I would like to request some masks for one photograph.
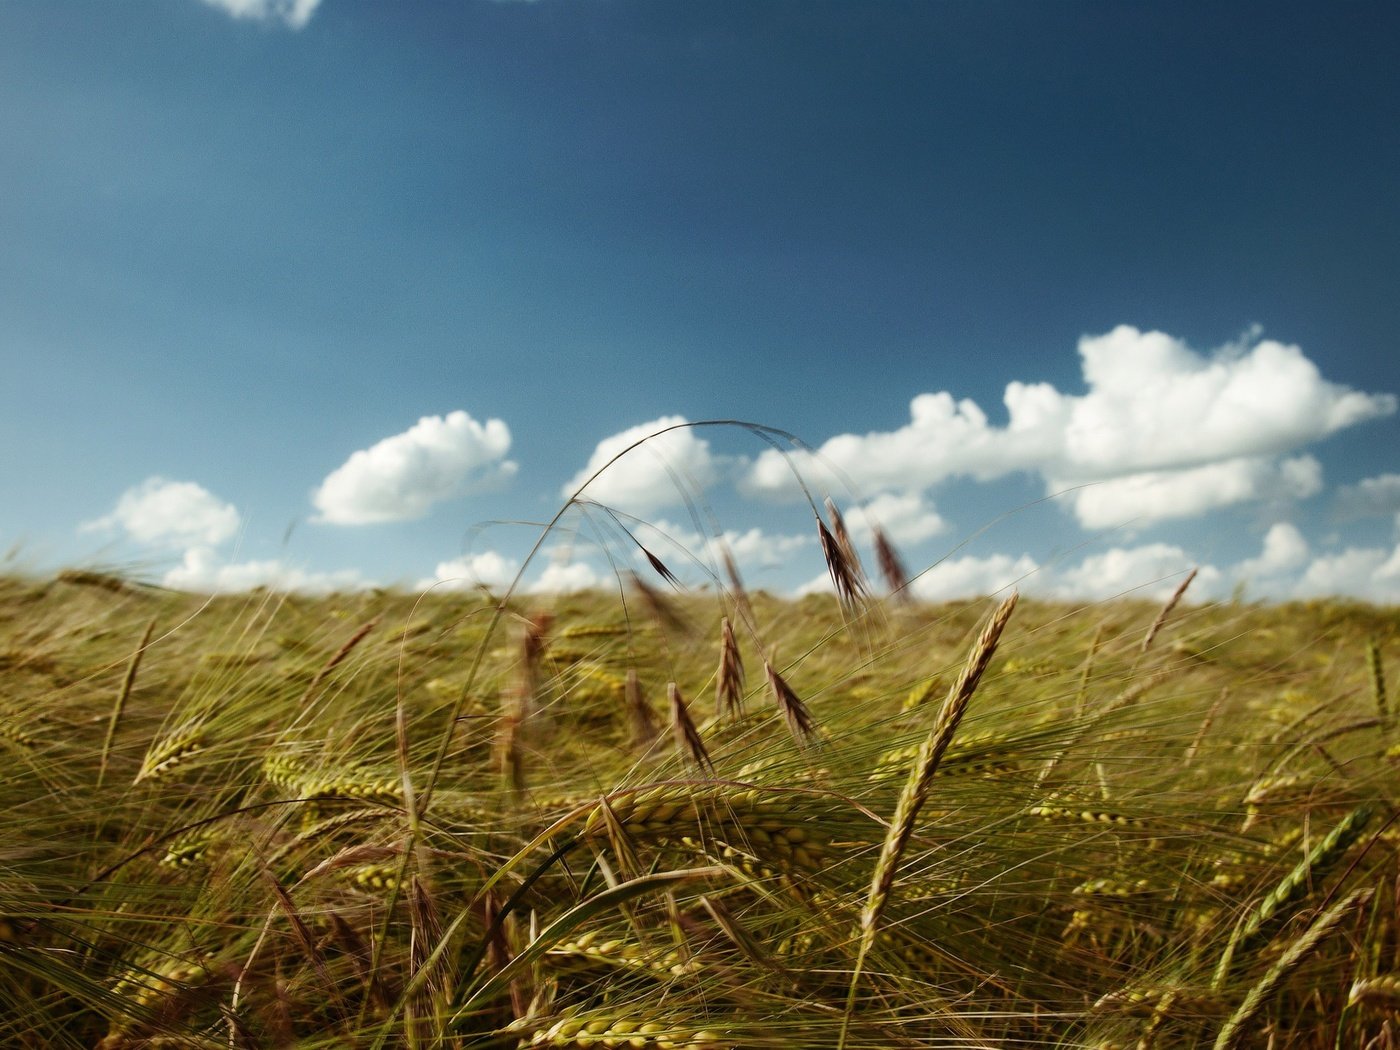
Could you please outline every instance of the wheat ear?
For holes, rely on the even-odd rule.
[[[912,835],[918,814],[928,799],[939,764],[952,739],[982,676],[994,655],[998,642],[1015,607],[1018,597],[1014,591],[995,611],[977,639],[959,676],[940,709],[930,732],[918,752],[898,801],[876,865],[860,920],[858,954],[851,980],[838,1050],[843,1050],[863,964],[876,939],[880,919],[888,902],[902,855]]]
[[[1307,931],[1288,947],[1259,982],[1252,987],[1233,1015],[1223,1025],[1214,1044],[1215,1050],[1233,1050],[1241,1044],[1246,1035],[1246,1028],[1262,1008],[1277,992],[1283,981],[1300,965],[1319,943],[1332,934],[1346,920],[1353,909],[1366,906],[1375,891],[1369,888],[1359,888],[1331,907],[1309,927]]]

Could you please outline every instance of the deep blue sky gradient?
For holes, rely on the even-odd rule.
[[[150,474],[197,481],[244,512],[246,554],[275,557],[287,522],[311,515],[308,492],[353,451],[453,408],[510,424],[521,475],[507,488],[439,507],[427,521],[357,530],[301,525],[291,557],[319,569],[355,566],[376,579],[414,579],[457,552],[465,529],[480,518],[549,516],[564,483],[604,436],[665,414],[751,418],[810,439],[901,426],[915,393],[943,390],[974,399],[999,423],[1006,382],[1043,380],[1080,393],[1076,339],[1124,323],[1168,332],[1205,351],[1260,323],[1266,336],[1300,345],[1328,380],[1371,392],[1400,392],[1400,8],[1393,4],[645,2],[566,0],[395,3],[325,0],[304,30],[236,19],[194,0],[9,0],[0,4],[0,220],[0,545],[21,538],[41,564],[93,557],[99,541],[74,531]],[[1313,447],[1332,487],[1396,470],[1400,427],[1392,416]],[[924,560],[1040,487],[1014,480],[937,495],[956,532],[928,545]],[[1210,545],[1216,558],[1256,552],[1264,521],[1242,512],[1218,521],[1177,523],[1169,541]],[[1083,538],[1067,517],[1061,537],[1010,528],[1007,550],[1072,546]],[[716,499],[737,525],[792,523]],[[1351,525],[1364,542],[1389,541],[1383,521]],[[1332,528],[1323,497],[1297,518]]]

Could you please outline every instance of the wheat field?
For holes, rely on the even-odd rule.
[[[1400,742],[1389,685],[1400,619],[1395,610],[1332,602],[1284,605],[1117,601],[1076,606],[1000,598],[932,606],[879,596],[844,556],[837,514],[822,538],[840,595],[781,600],[737,583],[682,593],[658,574],[611,591],[552,597],[364,592],[316,598],[263,592],[206,599],[95,572],[0,577],[0,1046],[59,1048],[631,1047],[640,1050],[842,1047],[1393,1047],[1400,1038],[1400,870],[1395,823]]]

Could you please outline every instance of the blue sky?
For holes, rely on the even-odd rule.
[[[187,588],[503,582],[534,543],[549,520],[586,469],[645,433],[685,421],[738,418],[792,433],[818,452],[787,461],[743,428],[680,429],[621,460],[585,493],[620,512],[570,513],[526,575],[527,585],[559,588],[594,583],[634,557],[619,521],[691,580],[702,580],[723,536],[751,584],[786,592],[823,586],[812,520],[788,466],[843,507],[859,544],[883,526],[934,599],[1007,586],[1064,598],[1167,591],[1193,565],[1199,594],[1285,597],[1340,593],[1400,603],[1400,80],[1396,5],[480,0],[404,4],[346,0],[6,0],[0,9],[0,185],[0,541],[20,568],[107,564]]]

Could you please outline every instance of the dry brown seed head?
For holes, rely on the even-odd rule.
[[[678,750],[689,757],[702,772],[713,772],[713,763],[675,682],[669,682],[667,688],[673,730]]]

